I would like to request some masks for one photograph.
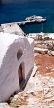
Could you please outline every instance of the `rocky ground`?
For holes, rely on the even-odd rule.
[[[51,60],[50,57],[50,56],[45,55],[45,60],[46,58],[45,63],[42,59],[42,58],[43,55],[43,59],[44,58],[43,54],[42,56],[41,55],[37,55],[35,58],[35,64],[36,62],[38,67],[37,71],[38,72],[36,72],[32,75],[31,76],[26,86],[24,91],[19,93],[17,94],[19,95],[14,96],[14,98],[12,100],[10,105],[15,107],[18,106],[26,105],[29,106],[27,105],[32,106],[30,105],[35,106],[38,108],[40,107],[41,108],[54,108],[54,77],[53,79],[54,75],[53,62],[52,60],[50,65],[49,61]],[[47,59],[47,64],[46,62]],[[43,66],[42,64],[43,62]],[[51,68],[51,72],[50,70]]]
[[[46,42],[47,41],[38,41],[38,43],[35,39],[35,43],[34,47],[37,48],[46,49],[48,50],[47,53],[42,50],[39,51],[41,52],[36,52],[35,50],[34,55],[34,65],[35,63],[34,69],[30,77],[30,79],[29,79],[25,88],[24,91],[22,91],[15,95],[14,97],[10,98],[10,100],[11,100],[9,104],[10,106],[11,107],[16,108],[20,107],[21,108],[54,108],[54,55],[53,55],[50,53],[49,55],[48,51],[54,51],[53,46],[54,40],[50,40]],[[49,46],[51,46],[51,49],[49,49]],[[3,108],[5,107],[0,107]],[[9,108],[8,106],[7,108]]]

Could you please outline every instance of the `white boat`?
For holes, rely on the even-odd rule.
[[[27,21],[30,20],[40,19],[44,19],[42,18],[44,17],[40,16],[32,15],[34,16],[26,17],[25,21],[26,19]]]

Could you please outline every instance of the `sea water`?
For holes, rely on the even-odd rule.
[[[42,0],[38,1],[38,0],[37,1],[33,0],[35,1],[30,2],[32,1],[29,2],[29,1],[25,3],[19,4],[14,3],[16,4],[1,4],[0,7],[0,24],[4,23],[15,22],[21,21],[25,20],[25,18],[33,15],[42,16],[45,18],[46,16],[47,22],[38,24],[39,23],[27,24],[21,27],[26,34],[29,33],[36,33],[41,32],[50,33],[54,33],[54,1],[52,1],[52,2],[48,0],[49,1],[43,1],[45,0],[40,1]]]

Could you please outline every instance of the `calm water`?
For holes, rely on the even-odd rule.
[[[24,20],[26,17],[33,15],[40,15],[47,18],[47,22],[45,23],[43,23],[43,32],[47,33],[50,32],[51,33],[52,32],[53,34],[54,30],[54,2],[41,2],[35,1],[37,2],[27,2],[24,4],[10,4],[0,5],[0,24],[3,23],[12,22],[16,22]],[[22,29],[23,29],[25,33],[40,32],[42,31],[42,24],[39,24],[36,23],[32,24],[28,24],[22,27]]]

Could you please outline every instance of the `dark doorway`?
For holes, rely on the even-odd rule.
[[[20,85],[23,80],[22,69],[22,64],[20,64],[19,69],[18,73],[19,71],[19,84],[20,82]]]
[[[25,81],[23,74],[24,76],[24,63],[22,62],[19,67],[18,74],[19,72],[19,85],[21,90],[23,90],[24,89]]]

